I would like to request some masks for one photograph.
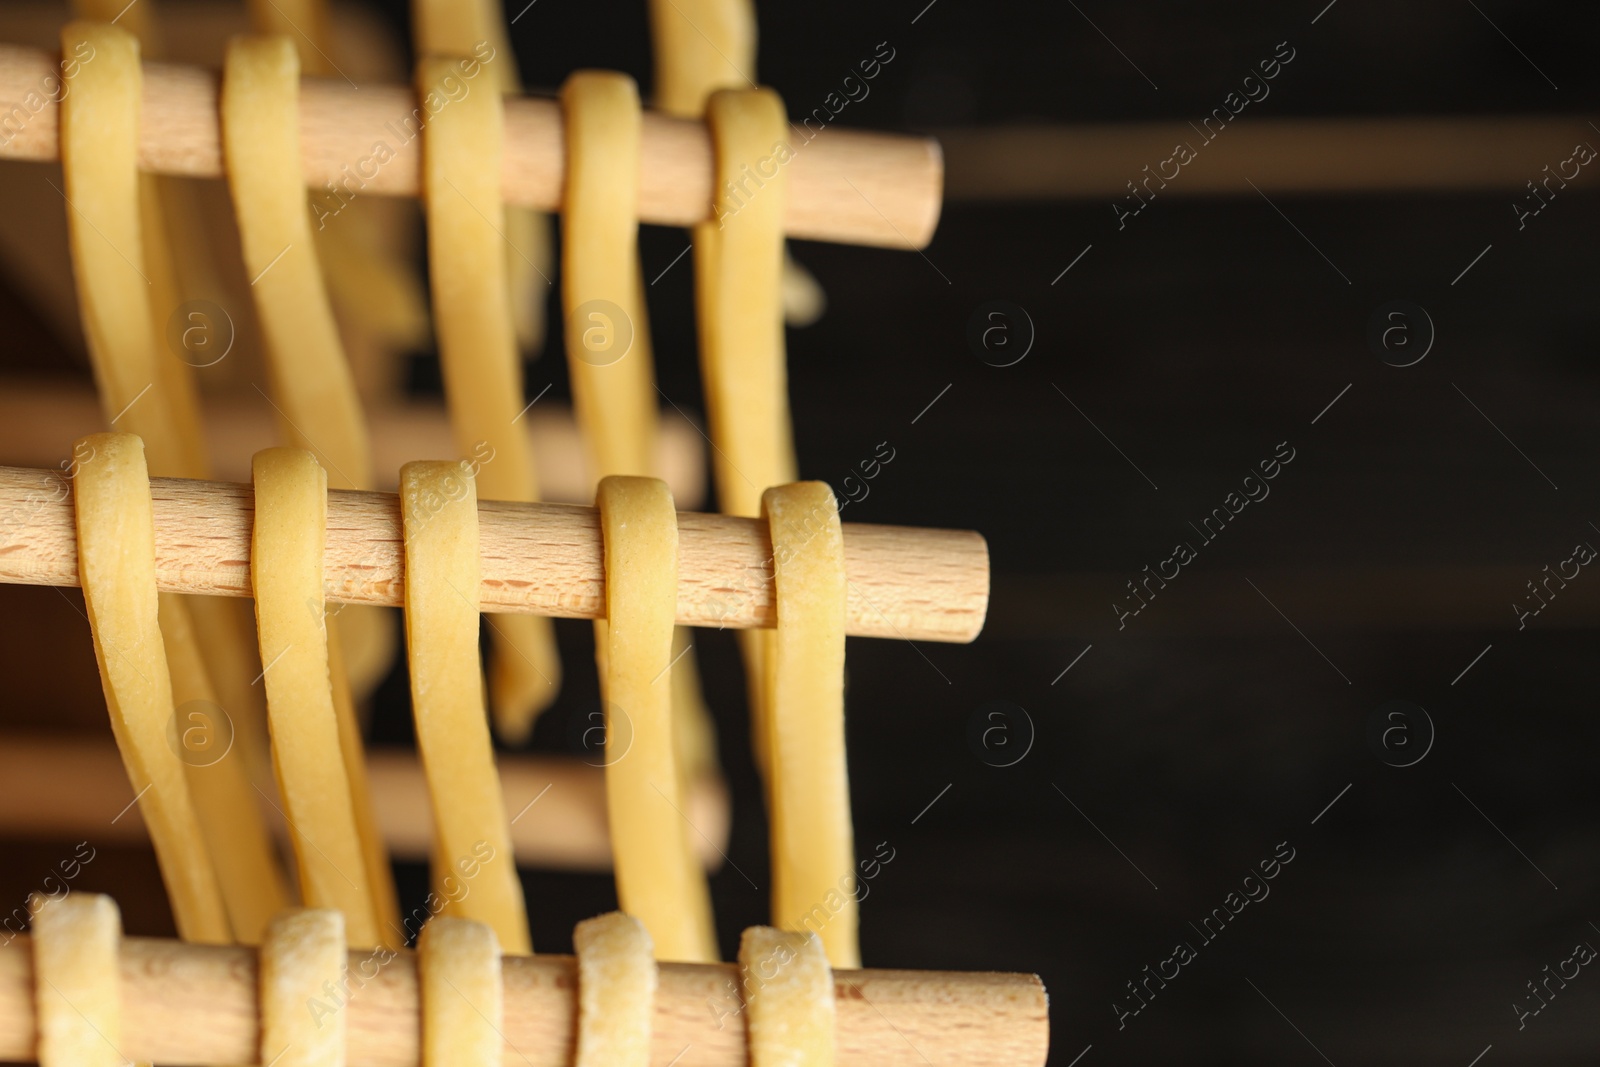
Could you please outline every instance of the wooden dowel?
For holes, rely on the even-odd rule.
[[[1046,994],[1037,976],[1008,973],[864,970],[835,972],[837,1064],[841,1067],[927,1067],[929,1063],[990,1067],[1039,1067],[1049,1048]],[[125,938],[121,950],[122,1032],[117,1052],[134,1061],[175,1065],[259,1063],[258,966],[254,949],[196,945],[161,939]],[[748,1059],[736,964],[662,964],[652,1023],[651,1067],[745,1067]],[[414,954],[353,951],[348,961],[352,994],[343,1006],[328,997],[326,1007],[345,1013],[349,1067],[415,1067],[420,1033]],[[570,956],[504,958],[504,1062],[534,1067],[567,1067],[574,1057],[577,971]],[[0,1060],[32,1060],[36,1044],[31,941],[22,934],[0,949]]]
[[[785,226],[792,237],[899,248],[921,248],[930,240],[938,219],[942,190],[942,157],[936,141],[926,138],[827,128],[808,143],[802,127],[793,127]],[[362,194],[418,196],[421,138],[416,135],[418,100],[410,87],[369,84],[358,88],[342,79],[304,79],[300,94],[302,164],[306,184],[315,192],[332,183]],[[139,165],[156,173],[212,177],[223,174],[218,113],[219,76],[214,70],[149,62],[145,65]],[[683,226],[713,219],[713,173],[709,134],[704,124],[647,112],[643,119],[639,213],[644,222]],[[561,204],[565,169],[562,117],[557,101],[520,96],[506,100],[502,185],[505,201],[553,211]],[[0,101],[43,101],[36,111],[25,102],[9,136],[0,136],[0,157],[40,160],[59,159],[58,108],[49,95],[61,72],[56,56],[34,49],[0,45]],[[468,92],[490,82],[462,82]]]
[[[12,379],[0,380],[0,464],[49,467],[70,454],[74,440],[105,429],[105,414],[90,385]],[[546,398],[527,410],[521,421],[527,427],[542,496],[553,502],[587,503],[593,500],[595,483],[584,446],[570,409]],[[278,417],[263,396],[252,391],[240,396],[207,396],[201,411],[214,472],[219,481],[249,481],[254,452],[283,442]],[[370,408],[367,413],[374,467],[380,478],[378,488],[394,489],[400,467],[410,460],[454,455],[456,447],[443,403],[410,403]],[[668,409],[661,412],[655,457],[657,472],[669,484],[679,508],[692,509],[703,504],[705,491],[705,445],[700,430],[678,412]]]
[[[0,838],[85,841],[93,847],[146,844],[148,836],[119,755],[110,740],[38,736],[0,735]],[[602,767],[575,758],[503,754],[497,760],[517,864],[532,868],[601,872],[613,869]],[[414,753],[380,748],[367,751],[369,785],[380,830],[393,858],[406,860],[426,860],[432,845],[432,815],[422,770]],[[721,868],[730,820],[727,791],[719,780],[702,780],[692,783],[683,814],[696,831],[690,839],[702,861],[711,871]],[[264,818],[281,840],[290,833],[280,809],[263,798],[260,805]]]
[[[952,642],[969,642],[980,632],[987,610],[989,575],[987,544],[976,532],[845,523],[843,533],[848,589],[846,630],[849,635]],[[605,603],[602,543],[597,509],[570,505],[479,501],[483,611],[600,619]],[[248,597],[253,494],[249,485],[155,477],[152,486],[158,588],[165,592]],[[763,524],[753,519],[685,512],[680,515],[678,624],[724,629],[775,626],[770,542]],[[0,467],[0,582],[63,586],[78,585],[75,527],[70,481],[59,471]],[[390,493],[329,491],[324,580],[330,602],[399,605],[403,599],[402,524],[398,498]]]
[[[1126,183],[1134,182],[1143,199],[1208,195],[1258,196],[1251,181],[1264,193],[1365,193],[1446,190],[1503,190],[1509,203],[1526,195],[1525,183],[1569,158],[1580,141],[1600,146],[1600,138],[1582,117],[1533,116],[1283,119],[1255,117],[1248,110],[1208,141],[1185,121],[1102,124],[1024,125],[949,129],[938,132],[947,157],[947,195],[950,200],[1029,200],[1103,197],[1137,211]],[[1191,146],[1196,156],[1185,165],[1165,164],[1179,144]],[[1165,180],[1153,179],[1147,191],[1141,183],[1159,172]]]

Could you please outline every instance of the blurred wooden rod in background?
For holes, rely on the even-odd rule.
[[[1544,166],[1558,167],[1581,141],[1600,146],[1600,133],[1582,117],[1544,116],[1282,119],[1257,118],[1247,112],[1211,134],[1212,140],[1185,121],[1068,125],[1025,125],[943,129],[937,133],[946,155],[946,195],[949,200],[1032,200],[1128,196],[1131,181],[1147,199],[1143,183],[1151,174],[1150,190],[1157,196],[1257,195],[1250,182],[1266,193],[1359,193],[1502,189],[1514,198],[1526,194],[1525,182],[1544,180]],[[1186,164],[1166,163],[1180,143],[1191,147],[1195,157]]]

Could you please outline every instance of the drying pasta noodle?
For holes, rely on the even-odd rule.
[[[327,1002],[328,989],[337,989],[344,979],[347,960],[344,917],[334,909],[294,909],[281,915],[272,922],[259,953],[260,1037],[260,1063],[283,1067],[342,1067],[345,1061],[346,1014],[338,1001]]]
[[[777,626],[766,664],[767,753],[773,881],[772,912],[776,926],[796,931],[821,908],[828,917],[818,932],[834,967],[859,968],[858,908],[852,879],[855,865],[846,760],[843,692],[847,585],[837,501],[826,482],[803,482],[769,489],[762,498],[773,550]]]
[[[462,57],[476,53],[486,43],[491,49],[493,78],[505,95],[520,93],[521,82],[500,3],[495,0],[414,0],[415,41],[417,54],[445,57]],[[553,255],[550,220],[544,213],[518,205],[504,208],[505,259],[511,316],[518,343],[522,348],[537,353],[544,342],[547,297]]]
[[[502,1061],[503,980],[500,948],[493,930],[481,922],[439,915],[425,924],[417,945],[418,981],[421,1023],[421,1067],[452,1067],[457,1064],[487,1067]]]
[[[364,362],[353,368],[363,385],[385,394],[396,389],[393,370],[372,363],[394,363],[397,353],[426,344],[429,332],[426,301],[410,261],[414,254],[404,237],[413,224],[409,206],[383,197],[358,197],[347,181],[336,188],[331,184],[316,193],[325,201],[330,197],[341,201],[337,224],[320,225],[315,238],[333,300],[337,305],[351,355]],[[344,77],[332,58],[338,51],[327,0],[247,0],[251,29],[258,34],[287,36],[296,45],[305,74],[318,77]],[[392,658],[392,641],[382,654]]]
[[[455,870],[472,879],[470,890],[452,908],[452,914],[488,923],[509,953],[524,955],[532,952],[523,895],[514,863],[506,815],[483,704],[478,645],[481,576],[476,495],[473,477],[463,463],[424,461],[406,464],[400,472],[405,564],[405,620],[417,744],[429,789],[436,837],[435,872]]]
[[[151,469],[165,476],[206,477],[205,454],[181,431],[183,398],[166,377],[173,364],[186,373],[187,365],[157,347],[147,276],[137,265],[146,261],[136,154],[142,79],[136,38],[115,26],[74,21],[61,31],[64,54],[93,54],[94,61],[82,64],[60,106],[60,137],[70,245],[86,341],[106,418],[143,438]],[[254,674],[238,607],[213,598],[163,597],[160,610],[172,656],[172,688],[185,700],[212,700],[214,689],[226,688],[236,750],[209,766],[190,769],[190,786],[206,813],[203,828],[229,906],[234,934],[248,942],[257,939],[266,921],[285,902],[284,878],[251,789],[248,764],[259,755],[257,706],[244,679]]]
[[[787,121],[780,98],[766,89],[747,91],[723,90],[712,95],[706,111],[713,141],[716,187],[733,189],[751,167],[764,183],[735,210],[731,201],[717,204],[718,224],[701,224],[695,232],[698,317],[701,324],[701,364],[713,451],[713,471],[722,512],[749,517],[759,515],[762,490],[795,481],[796,465],[788,404],[780,289],[786,185]],[[751,630],[739,634],[747,675],[755,753],[764,772],[767,724],[763,683],[771,631]],[[777,160],[770,177],[759,170],[762,160]]]
[[[245,267],[262,334],[273,402],[289,444],[316,452],[336,489],[376,489],[366,422],[324,277],[353,277],[357,305],[367,292],[386,288],[381,279],[363,277],[383,270],[383,259],[360,246],[358,227],[312,231],[306,205],[307,194],[301,168],[298,102],[301,61],[294,41],[309,40],[312,73],[329,73],[329,60],[318,49],[332,47],[322,2],[291,4],[290,10],[252,5],[254,24],[279,28],[273,35],[229,41],[221,99],[222,138],[227,175],[240,233]],[[339,612],[336,624],[356,673],[356,689],[369,693],[392,664],[395,648],[393,615],[386,609],[357,605]],[[335,269],[324,275],[320,258],[335,260]],[[309,26],[314,36],[300,37],[297,26]]]
[[[754,87],[757,29],[753,0],[651,0],[650,7],[656,71],[656,106],[668,114],[695,120],[703,116],[709,96],[718,89]],[[785,319],[790,325],[805,326],[818,320],[826,309],[826,295],[812,275],[785,252],[781,293]]]
[[[563,304],[567,322],[566,347],[576,415],[596,477],[654,474],[653,446],[658,436],[652,351],[637,248],[641,118],[637,89],[631,77],[613,72],[583,71],[570,75],[561,92],[567,153],[567,177],[563,217]],[[672,690],[672,739],[685,783],[713,772],[716,762],[714,733],[687,647],[691,643],[687,629],[674,631]],[[606,675],[606,620],[595,621],[597,657],[603,681]]]
[[[97,434],[81,439],[74,453],[91,457],[79,465],[75,486],[79,574],[113,731],[154,847],[181,937],[187,940],[220,943],[231,941],[230,925],[184,773],[184,767],[167,736],[175,711],[157,607],[153,516],[143,442],[129,434]]]
[[[285,431],[292,445],[315,452],[335,488],[373,489],[372,464],[365,419],[339,336],[312,239],[301,168],[298,103],[299,61],[292,41],[286,37],[238,37],[229,42],[221,95],[222,144],[252,295],[263,332],[273,396],[282,413]]]
[[[578,1023],[574,1067],[648,1067],[653,1010],[658,977],[650,934],[637,919],[617,911],[577,923],[573,937],[578,969]]]
[[[563,301],[567,330],[568,365],[576,416],[597,475],[651,475],[657,422],[653,365],[637,250],[641,115],[636,85],[626,74],[604,71],[579,71],[568,78],[561,91],[567,154],[567,174],[563,218]]]
[[[138,217],[143,243],[141,261],[147,283],[146,294],[155,327],[159,330],[184,300],[178,278],[178,249],[187,254],[195,252],[193,241],[177,240],[168,216],[179,216],[172,180],[153,174],[138,174]],[[175,358],[158,360],[156,370],[160,377],[160,388],[170,406],[172,431],[187,456],[196,457],[204,455],[198,391],[191,365]],[[142,5],[145,10],[130,13],[124,0],[74,0],[73,7],[78,17],[98,23],[120,22],[123,28],[135,36],[140,54],[152,58],[160,58],[151,4]],[[124,15],[133,15],[122,23]]]
[[[275,447],[255,454],[252,467],[255,500],[251,555],[252,589],[255,601],[277,778],[299,870],[302,900],[310,907],[336,908],[345,914],[352,946],[393,945],[396,928],[386,928],[377,898],[393,888],[373,880],[358,825],[332,688],[343,681],[330,675],[323,583],[323,558],[327,510],[326,475],[309,451]]]
[[[677,522],[672,497],[664,481],[615,475],[600,482],[597,499],[603,533],[608,650],[604,690],[607,744],[626,737],[629,746],[619,754],[607,752],[606,793],[618,897],[623,910],[642,921],[662,959],[712,963],[718,956],[706,876],[692,849],[682,811],[684,805],[672,742],[671,661],[677,597]]]
[[[429,117],[423,136],[423,183],[430,248],[430,268],[441,365],[455,442],[461,456],[489,454],[478,473],[479,494],[486,499],[529,502],[538,498],[529,442],[522,424],[522,374],[507,303],[505,264],[496,220],[501,216],[500,169],[503,103],[496,92],[470,92],[453,100],[443,87],[446,79],[457,85],[457,61],[425,58],[418,65],[418,91]],[[489,691],[497,729],[510,741],[526,740],[535,717],[556,695],[561,670],[550,619],[532,615],[500,615],[489,619],[494,648]]]
[[[251,289],[263,333],[269,374],[285,434],[293,446],[314,451],[334,488],[369,489],[376,487],[365,420],[326,291],[307,216],[301,172],[298,111],[299,59],[290,38],[280,37],[236,38],[228,46],[221,98],[223,148],[247,272],[255,281]],[[379,928],[385,932],[398,928],[398,910],[386,856],[368,797],[367,779],[343,649],[392,644],[393,626],[387,609],[349,605],[338,613],[327,635],[327,655],[345,765],[367,876],[373,888]]]
[[[750,1067],[833,1067],[835,1060],[835,1002],[833,976],[821,944],[815,934],[786,932],[767,927],[750,927],[742,933],[740,954]]]
[[[55,901],[35,896],[30,908],[38,1040],[39,1067],[122,1067],[127,1061],[116,1048],[121,1039],[121,996],[119,962],[121,931],[120,912],[111,897],[85,893],[72,893]]]

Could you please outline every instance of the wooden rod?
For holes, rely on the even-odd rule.
[[[792,127],[785,227],[792,237],[898,248],[923,248],[931,238],[940,214],[943,157],[935,140],[919,137],[826,128],[809,141],[803,127]],[[358,87],[342,79],[306,78],[300,90],[301,146],[304,179],[314,193],[332,183],[362,194],[417,196],[420,188],[419,103],[411,87],[369,84]],[[145,63],[139,152],[142,169],[163,174],[216,177],[223,173],[218,106],[220,79],[216,71],[199,67]],[[642,130],[639,214],[644,222],[684,226],[713,219],[713,168],[709,132],[703,123],[646,112]],[[565,168],[563,126],[559,103],[550,99],[515,97],[506,99],[502,186],[506,202],[554,211],[561,206]],[[59,159],[58,110],[49,87],[60,93],[58,57],[40,50],[0,45],[0,101],[23,101],[0,142],[0,157],[39,160]],[[467,92],[478,86],[463,80]]]
[[[978,636],[987,611],[989,572],[987,544],[976,532],[844,523],[843,531],[848,590],[846,632],[851,635],[965,643]],[[483,611],[577,618],[603,618],[605,595],[602,542],[597,509],[582,506],[479,501]],[[249,596],[253,492],[249,485],[154,477],[152,487],[158,589],[204,595]],[[776,625],[770,542],[764,524],[754,519],[686,512],[679,513],[679,625],[720,628],[769,628]],[[61,471],[0,467],[0,582],[60,586],[79,584],[71,484]],[[399,499],[392,493],[329,491],[324,580],[330,602],[398,605],[403,602],[403,538]]]
[[[1266,193],[1355,193],[1501,190],[1507,194],[1507,219],[1514,219],[1510,204],[1527,194],[1525,182],[1541,180],[1545,164],[1554,168],[1571,157],[1577,143],[1600,145],[1600,137],[1582,116],[1501,116],[1289,119],[1257,118],[1247,111],[1208,140],[1184,120],[1105,124],[1034,124],[941,130],[938,135],[947,157],[947,195],[950,200],[1039,200],[1098,197],[1137,210],[1126,183],[1134,182],[1142,199],[1210,195],[1258,196],[1250,182]],[[1195,156],[1187,164],[1167,163],[1178,145],[1189,145]]]
[[[0,737],[0,836],[11,839],[85,840],[92,846],[145,845],[149,838],[117,750],[108,740],[74,737],[41,737],[10,734]],[[603,767],[576,758],[501,754],[497,761],[516,859],[524,867],[595,872],[612,870]],[[370,790],[379,827],[392,858],[426,860],[432,845],[432,815],[422,768],[413,752],[377,748],[366,751]],[[684,816],[696,830],[690,841],[708,870],[720,869],[730,824],[728,796],[722,781],[702,779],[692,783],[685,805]],[[290,834],[280,809],[262,798],[261,814],[281,840]]]
[[[106,429],[104,410],[89,383],[0,379],[0,464],[50,467],[70,453],[77,438]],[[254,452],[283,442],[279,417],[262,395],[252,391],[239,395],[206,395],[201,412],[213,471],[220,481],[249,481]],[[410,460],[455,455],[456,445],[443,404],[412,402],[370,406],[366,413],[379,489],[395,489],[400,467]],[[526,425],[542,496],[553,502],[587,503],[593,500],[596,479],[590,473],[587,452],[569,408],[546,398],[527,410],[521,421]],[[698,427],[670,407],[660,413],[655,454],[656,471],[668,484],[679,507],[694,510],[705,498],[705,443]]]
[[[837,1064],[841,1067],[927,1067],[929,1063],[992,1067],[1040,1067],[1048,1051],[1046,992],[1037,976],[1011,973],[845,970],[835,972]],[[121,950],[122,1032],[117,1051],[127,1059],[173,1065],[259,1063],[258,966],[255,949],[197,945],[162,939],[125,938]],[[746,1067],[748,1055],[736,964],[661,964],[652,1025],[651,1067]],[[348,962],[351,994],[341,1007],[330,996],[327,1006],[345,1013],[349,1067],[414,1067],[419,1061],[419,1003],[414,955],[351,951]],[[573,958],[562,956],[504,957],[504,1062],[534,1067],[568,1067],[574,1054],[577,974]],[[36,1040],[31,940],[24,934],[0,948],[0,1061],[33,1060]]]

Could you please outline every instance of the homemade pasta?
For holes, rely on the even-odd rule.
[[[446,80],[459,89],[457,64],[476,64],[477,60],[424,59],[418,64],[417,87],[430,116],[423,135],[423,183],[430,241],[430,273],[442,371],[456,445],[461,456],[490,456],[480,464],[478,489],[485,499],[524,501],[538,499],[528,437],[520,421],[523,407],[520,363],[510,317],[498,219],[502,213],[500,186],[502,103],[496,92],[449,93]],[[511,741],[526,740],[535,717],[556,695],[561,671],[550,620],[539,615],[500,615],[489,620],[494,651],[488,689],[496,726]]]
[[[84,332],[103,410],[112,425],[139,435],[151,469],[164,476],[205,477],[208,473],[202,442],[183,412],[193,401],[188,364],[158,349],[151,294],[153,277],[138,265],[148,262],[140,204],[150,202],[136,165],[142,80],[137,39],[117,26],[73,21],[61,33],[64,54],[91,54],[95,60],[80,65],[71,91],[61,100],[60,137],[70,246]],[[171,653],[171,697],[211,702],[214,691],[226,688],[237,749],[204,768],[189,767],[192,787],[205,809],[201,825],[239,938],[256,941],[267,917],[284,905],[283,876],[254,799],[248,774],[258,746],[256,704],[243,678],[253,675],[238,607],[204,598],[180,599],[160,597],[160,618]]]
[[[36,895],[31,902],[34,990],[37,1007],[39,1067],[122,1067],[127,1061],[116,1046],[121,1039],[121,996],[118,952],[121,940],[120,912],[112,898],[96,894],[72,893],[55,900]]]
[[[421,1067],[454,1067],[458,1065],[494,1065],[502,1062],[503,988],[500,947],[492,929],[483,923],[441,915],[425,924],[417,944],[418,986],[421,1011]]]
[[[335,681],[330,674],[323,588],[323,550],[326,528],[326,475],[309,451],[276,447],[257,453],[253,465],[255,504],[251,556],[251,574],[261,646],[275,769],[299,871],[302,901],[312,908],[335,908],[343,913],[352,946],[371,947],[392,942],[394,933],[383,929],[375,895],[393,890],[372,883],[357,821],[333,692]]]
[[[671,669],[677,593],[677,523],[672,498],[664,482],[656,479],[616,476],[601,481],[597,497],[604,538],[607,613],[604,693],[607,743],[606,792],[618,896],[622,910],[642,921],[662,959],[710,963],[718,958],[706,877],[691,847],[673,746]]]
[[[344,920],[340,912],[330,909],[297,909],[275,918],[260,949],[259,981],[260,1015],[260,1063],[284,1067],[342,1067],[345,1061],[346,1014],[340,1002],[328,1003],[328,989],[336,990],[344,979],[347,959]]]
[[[163,640],[158,624],[153,521],[143,442],[130,434],[97,434],[81,439],[74,453],[91,457],[79,465],[75,486],[79,574],[111,725],[156,853],[180,935],[187,940],[226,943],[233,937],[212,861],[194,809],[182,763],[168,739],[175,712]]]
[[[573,936],[578,972],[578,1022],[574,1067],[648,1067],[653,1010],[658,977],[650,934],[637,919],[617,911],[577,923]]]
[[[487,923],[508,952],[527,955],[531,949],[525,905],[512,854],[508,825],[484,709],[478,647],[480,569],[476,490],[472,475],[459,463],[426,461],[409,463],[401,469],[401,504],[404,527],[406,632],[417,743],[428,783],[437,845],[434,858],[436,886],[471,878],[470,888],[452,907],[453,914]]]
[[[751,1067],[832,1067],[835,1061],[835,1002],[832,972],[819,939],[813,934],[786,932],[766,927],[752,927],[743,932],[739,951],[750,1063]]]
[[[797,931],[824,915],[817,932],[834,967],[859,968],[858,905],[853,878],[855,863],[846,762],[843,692],[844,683],[846,579],[837,501],[826,482],[802,482],[767,490],[762,502],[772,541],[778,624],[766,664],[767,766],[773,877],[772,912],[776,926]]]

